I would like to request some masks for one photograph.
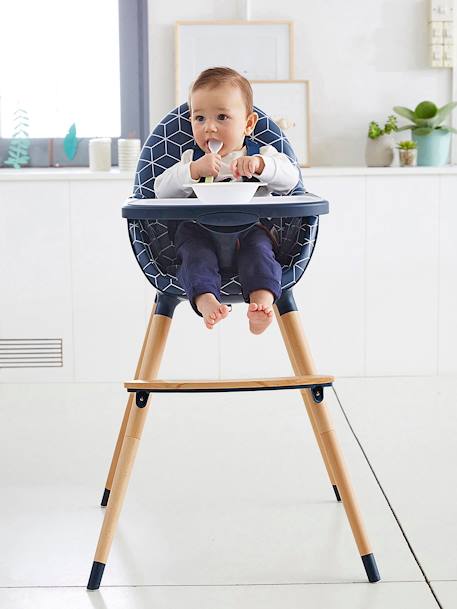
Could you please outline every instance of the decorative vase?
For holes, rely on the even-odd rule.
[[[122,172],[133,172],[137,167],[139,157],[141,149],[141,143],[140,139],[132,138],[126,139],[118,139],[118,160],[119,170]]]
[[[366,165],[369,167],[383,167],[390,166],[393,160],[394,154],[394,140],[393,136],[389,134],[384,134],[375,139],[367,138],[367,141],[365,155]]]
[[[416,166],[417,158],[417,149],[399,149],[399,158],[400,166]]]
[[[89,167],[91,171],[110,171],[111,167],[111,138],[94,138],[89,140]]]
[[[440,129],[435,129],[428,135],[416,135],[412,129],[412,139],[417,143],[417,166],[439,166],[446,165],[449,161],[449,157],[451,138],[451,132]]]

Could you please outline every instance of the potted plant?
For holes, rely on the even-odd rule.
[[[397,119],[394,115],[390,115],[382,129],[377,122],[371,121],[369,125],[367,142],[365,156],[367,166],[390,166],[393,159],[394,139],[392,134],[398,130]]]
[[[417,164],[421,166],[438,166],[447,164],[449,161],[449,155],[451,136],[451,132],[457,133],[456,129],[442,124],[447,115],[457,106],[457,102],[451,102],[440,108],[430,101],[423,101],[416,106],[415,111],[405,107],[395,106],[393,109],[396,113],[410,120],[412,123],[399,128],[400,132],[411,128],[412,138],[417,143]]]
[[[403,140],[405,141],[400,141],[397,147],[399,150],[399,160],[401,166],[415,166],[417,159],[417,145],[415,141],[407,140]]]

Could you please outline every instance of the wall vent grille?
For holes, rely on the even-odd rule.
[[[51,367],[63,367],[63,343],[62,339],[56,338],[30,339],[0,339],[0,368],[28,368]]]

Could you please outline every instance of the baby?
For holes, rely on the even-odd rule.
[[[257,196],[274,192],[287,194],[299,182],[299,171],[284,153],[280,153],[272,146],[260,146],[248,137],[254,129],[259,116],[253,110],[253,96],[250,83],[232,68],[220,67],[204,70],[191,86],[189,101],[192,130],[197,147],[184,151],[180,161],[156,177],[154,189],[158,198],[190,197],[194,191],[187,185],[213,175],[215,182],[228,179],[240,181],[244,176],[266,182],[269,186],[258,188]],[[179,264],[178,277],[194,310],[203,317],[206,327],[210,329],[229,314],[230,308],[220,302],[221,277],[215,247],[207,231],[195,223],[181,222],[176,230],[175,243]],[[249,303],[247,314],[251,333],[260,334],[269,326],[273,317],[272,304],[281,296],[281,267],[275,258],[271,236],[263,225],[257,225],[240,236],[237,255],[239,276],[244,300]],[[218,154],[212,153],[209,147],[210,139],[223,143]]]

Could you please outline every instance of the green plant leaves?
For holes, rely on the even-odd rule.
[[[417,145],[415,141],[407,140],[403,140],[405,141],[400,141],[396,147],[402,150],[412,150],[417,148]]]
[[[414,124],[400,127],[398,131],[403,131],[409,129],[413,130],[417,135],[425,135],[431,133],[433,129],[437,129],[451,111],[457,107],[457,102],[451,102],[438,109],[434,103],[429,101],[424,101],[419,103],[413,111],[405,107],[395,106],[393,109],[396,113],[412,121]]]
[[[442,127],[437,127],[443,132],[448,132],[457,133],[457,129],[454,128],[450,126],[446,126]]]
[[[432,127],[416,127],[414,130],[414,134],[420,136],[428,135],[432,133],[433,129]]]
[[[418,104],[414,110],[414,114],[416,119],[423,119],[427,120],[431,119],[436,116],[438,112],[438,108],[433,102],[427,101],[423,101]]]
[[[415,118],[414,121],[416,125],[416,127],[433,127],[434,125],[434,121],[436,120],[436,116],[435,118],[429,119],[425,119]]]
[[[415,120],[415,115],[413,111],[405,107],[398,106],[394,106],[393,109],[396,113],[403,117],[413,121]]]
[[[395,115],[389,115],[384,127],[384,132],[387,134],[398,131],[397,118]]]
[[[374,121],[371,121],[369,125],[368,136],[369,138],[374,139],[378,138],[379,136],[383,134],[383,132],[380,127],[379,124]]]
[[[439,109],[438,112],[437,116],[440,119],[438,124],[442,122],[447,115],[455,108],[457,107],[457,102],[450,102]]]
[[[375,121],[371,121],[369,124],[368,137],[374,140],[383,135],[388,134],[388,135],[398,130],[397,122],[397,118],[393,115],[389,115],[383,128]]]

